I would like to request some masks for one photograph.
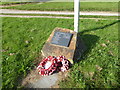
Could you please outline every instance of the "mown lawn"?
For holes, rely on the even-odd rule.
[[[88,49],[84,54],[84,55],[81,60],[77,61],[76,62],[70,71],[68,78],[60,83],[61,87],[66,88],[111,88],[120,87],[119,72],[120,68],[119,67],[120,65],[118,55],[118,42],[119,44],[118,37],[118,22],[115,21],[109,22],[109,24],[105,21],[100,21],[88,23],[84,23],[82,22],[86,22],[82,20],[81,19],[83,26],[81,26],[81,28],[82,32],[79,34],[85,43]],[[102,25],[105,24],[106,23],[106,25]],[[86,28],[85,26],[86,24]],[[120,21],[119,22],[120,24]]]
[[[72,88],[81,87],[79,88],[88,87],[118,87],[120,82],[118,74],[119,69],[118,54],[118,21],[114,20],[85,20],[81,19],[80,22],[80,32],[79,34],[85,43],[87,47],[87,50],[83,57],[79,61],[75,61],[75,63],[71,69],[71,71],[68,78],[60,83],[61,88],[62,87]],[[13,88],[20,86],[20,82],[23,77],[27,75],[27,72],[31,70],[32,68],[36,67],[34,62],[36,58],[40,56],[42,47],[52,31],[55,27],[59,27],[71,29],[73,30],[73,19],[58,19],[36,18],[3,18],[2,27],[2,53],[3,59],[2,64],[3,86],[3,88]]]
[[[6,7],[5,8],[9,9],[13,9],[28,10],[33,10],[48,11],[73,11],[74,9],[74,3],[72,2],[45,2],[47,3],[37,4],[39,3],[33,4],[28,4],[20,6]],[[118,3],[116,2],[81,2],[80,5],[80,11],[107,11],[118,12]]]

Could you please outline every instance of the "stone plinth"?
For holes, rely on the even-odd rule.
[[[58,56],[62,55],[66,57],[68,59],[73,60],[76,47],[76,45],[77,33],[72,30],[61,28],[55,28],[48,39],[43,47],[41,53],[42,51],[42,55],[46,57],[51,56]],[[71,33],[72,34],[72,38],[71,39],[68,47],[60,45],[52,44],[51,42],[55,32],[57,32],[55,31],[60,32]]]

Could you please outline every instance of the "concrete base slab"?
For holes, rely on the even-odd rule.
[[[26,88],[59,88],[59,84],[58,86],[59,82],[60,81],[66,78],[68,74],[69,70],[67,72],[63,72],[55,73],[51,75],[47,76],[43,76],[39,75],[37,70],[36,69],[32,71],[31,70],[30,74],[28,74],[26,78],[22,81],[22,86]]]
[[[57,74],[52,74],[54,75],[46,76],[43,77],[37,81],[33,83],[28,84],[27,87],[30,88],[50,88],[55,85],[58,80],[59,79]]]

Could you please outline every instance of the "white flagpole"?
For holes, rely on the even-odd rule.
[[[79,10],[80,4],[79,0],[74,0],[74,31],[77,32],[78,32],[79,28]]]

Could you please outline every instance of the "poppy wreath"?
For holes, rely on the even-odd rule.
[[[60,71],[64,72],[68,70],[70,66],[70,64],[69,60],[64,57],[66,56],[60,56],[56,57],[54,56],[50,56],[45,58],[40,62],[40,63],[37,68],[40,75],[44,76],[53,74],[55,71]]]

